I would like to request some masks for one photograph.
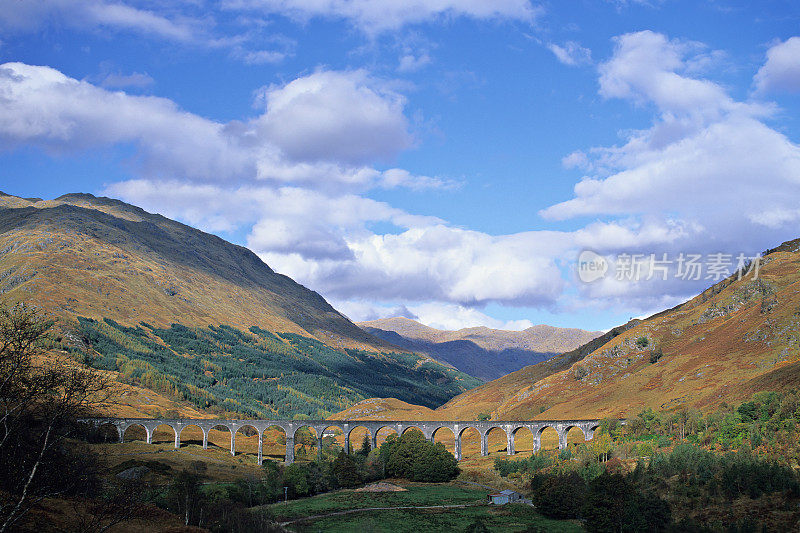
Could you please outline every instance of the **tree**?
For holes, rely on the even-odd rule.
[[[358,452],[360,456],[361,455],[366,458],[369,454],[372,448],[371,446],[371,442],[369,434],[366,434],[363,440],[360,448]]]
[[[601,433],[598,435],[596,434],[587,444],[587,446],[594,457],[598,458],[601,462],[607,460],[609,454],[613,447],[613,441],[611,437],[608,433]]]
[[[92,372],[64,356],[49,355],[46,364],[38,363],[49,345],[48,333],[54,324],[42,316],[38,310],[24,304],[0,305],[0,490],[7,495],[0,504],[0,532],[14,530],[36,503],[50,496],[92,496],[98,486],[96,470],[92,468],[91,452],[66,445],[65,439],[78,434],[77,418],[88,415],[91,407],[106,400],[110,389],[109,382],[98,373]]]
[[[184,517],[184,525],[201,525],[203,518],[203,498],[200,489],[200,480],[199,475],[183,470],[176,477],[170,485],[167,494],[167,499],[170,509],[178,515]]]
[[[545,516],[558,519],[571,519],[579,517],[587,489],[585,480],[576,471],[561,475],[545,476],[543,480],[535,480],[538,487],[534,493],[533,499],[538,511]]]
[[[334,460],[332,464],[332,471],[338,486],[346,488],[357,486],[362,483],[363,479],[359,470],[359,466],[355,459],[350,455],[341,450],[338,455]]]
[[[423,435],[415,431],[408,431],[400,437],[391,434],[380,448],[380,457],[386,467],[386,475],[408,479],[413,481],[434,482],[447,481],[457,476],[459,472],[458,464],[454,456],[448,452],[442,443],[432,443],[425,439]]]
[[[284,479],[293,497],[298,496],[307,496],[311,491],[311,487],[308,478],[308,469],[305,465],[298,463],[293,463],[285,469]]]

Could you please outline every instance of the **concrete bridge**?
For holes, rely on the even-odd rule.
[[[246,427],[252,428],[259,436],[258,465],[263,463],[263,434],[268,428],[275,427],[281,429],[286,437],[285,463],[289,464],[294,461],[295,439],[298,430],[305,427],[313,429],[319,441],[318,451],[322,449],[322,439],[326,431],[338,428],[343,432],[345,440],[345,451],[350,452],[350,436],[355,428],[365,428],[370,436],[373,449],[377,447],[377,435],[380,430],[387,428],[401,435],[409,429],[415,428],[421,431],[425,438],[433,441],[437,430],[447,428],[454,434],[454,454],[457,460],[461,460],[461,440],[466,430],[474,429],[480,437],[481,455],[488,455],[488,437],[490,430],[497,429],[503,431],[507,440],[507,455],[515,455],[515,437],[518,431],[524,428],[530,430],[533,436],[533,451],[537,452],[541,446],[541,434],[547,428],[553,428],[558,434],[560,449],[566,448],[568,430],[578,427],[582,432],[585,440],[591,440],[601,420],[565,420],[511,421],[385,421],[363,420],[244,420],[202,419],[152,419],[130,418],[91,418],[81,420],[96,427],[111,426],[115,428],[120,442],[124,441],[125,430],[133,426],[141,426],[145,430],[147,443],[151,443],[156,428],[165,424],[173,430],[176,450],[181,446],[180,435],[185,428],[192,426],[199,428],[203,435],[203,449],[208,447],[208,436],[211,429],[222,427],[230,432],[230,451],[233,456],[236,452],[236,433]]]

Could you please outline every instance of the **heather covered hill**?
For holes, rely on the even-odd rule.
[[[248,249],[227,242],[220,238],[120,201],[83,194],[69,194],[50,201],[0,195],[0,290],[7,298],[15,300],[34,300],[36,304],[59,315],[84,316],[99,319],[107,317],[129,324],[143,321],[164,327],[174,322],[190,326],[229,324],[247,328],[254,325],[267,329],[309,335],[336,346],[384,350],[389,344],[365,333],[333,308],[318,294],[275,272]]]
[[[407,353],[359,329],[316,293],[273,271],[250,251],[193,228],[115,200],[74,193],[51,201],[0,195],[0,291],[8,302],[22,301],[39,307],[59,321],[54,348],[70,351],[77,360],[99,370],[111,372],[125,384],[154,391],[170,401],[215,413],[261,417],[326,416],[372,396],[398,397],[406,401],[434,407],[481,382],[423,354]]]
[[[357,323],[362,329],[395,345],[431,356],[445,362],[466,373],[488,381],[545,360],[555,355],[575,349],[601,334],[573,328],[560,328],[544,325],[537,325],[521,331],[502,330],[485,327],[466,328],[454,331],[440,330],[426,326],[414,320],[402,317],[396,317]]]

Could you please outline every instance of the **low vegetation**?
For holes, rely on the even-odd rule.
[[[525,459],[495,459],[495,469],[503,476],[527,486],[539,511],[547,517],[562,519],[583,519],[588,531],[728,531],[728,525],[737,531],[788,530],[800,523],[800,480],[797,473],[800,444],[800,403],[795,392],[780,393],[764,392],[735,407],[723,404],[718,410],[705,415],[690,408],[661,413],[646,408],[624,426],[612,420],[605,420],[591,441],[562,450],[541,452]]]

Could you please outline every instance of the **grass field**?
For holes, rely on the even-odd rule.
[[[563,533],[584,531],[579,524],[569,521],[557,521],[544,518],[527,505],[514,504],[495,508],[481,507],[471,507],[455,509],[401,510],[367,512],[331,517],[289,525],[290,530],[301,532],[349,533],[355,531],[363,533],[381,532],[394,533],[402,531],[435,532],[447,533],[463,531],[477,519],[481,519],[490,532],[506,532],[545,531],[549,533]]]
[[[491,531],[523,531],[534,524],[546,531],[563,532],[583,530],[575,523],[549,520],[537,514],[533,508],[527,505],[513,505],[494,507],[484,504],[488,490],[460,483],[430,484],[394,481],[407,490],[403,492],[358,492],[346,490],[269,506],[269,510],[279,522],[293,521],[286,527],[296,531],[368,532],[391,531],[436,531],[447,532],[463,530],[480,517]],[[304,520],[298,519],[343,511],[379,507],[432,506],[469,505],[461,508],[427,509],[400,509],[369,511]]]
[[[301,517],[351,509],[374,507],[419,506],[466,504],[484,502],[488,491],[484,489],[457,483],[436,484],[414,483],[403,481],[391,481],[407,490],[403,492],[357,492],[353,490],[343,490],[273,505],[269,508],[276,515],[276,520],[281,522]]]

